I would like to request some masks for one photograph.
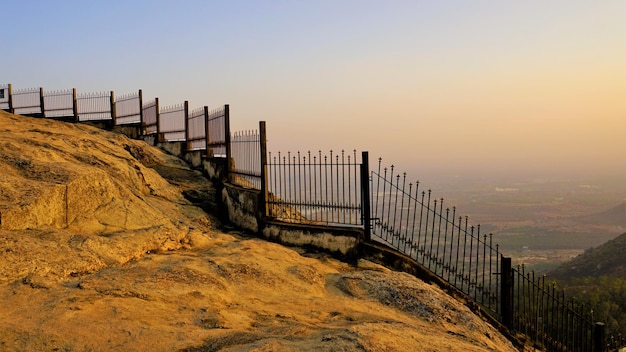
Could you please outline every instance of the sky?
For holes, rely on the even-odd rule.
[[[378,157],[417,178],[460,177],[564,177],[626,174],[626,1],[400,1],[338,0],[294,1],[114,1],[1,1],[4,16],[0,53],[0,83],[13,83],[13,89],[39,87],[50,90],[76,88],[80,92],[115,91],[116,95],[143,89],[144,99],[158,97],[162,106],[189,101],[190,107],[230,105],[232,131],[257,129],[259,120],[266,121],[270,151],[345,150],[369,151],[372,164]]]

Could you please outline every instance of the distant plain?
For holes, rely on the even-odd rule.
[[[493,233],[493,241],[498,244],[504,255],[512,257],[514,265],[524,264],[529,268],[544,273],[590,248],[598,246],[626,232],[626,186],[621,177],[613,176],[600,177],[540,178],[512,181],[472,178],[468,179],[461,176],[455,177],[439,178],[432,184],[433,196],[445,199],[445,207],[457,206],[457,216],[469,215],[470,225],[481,225],[481,234]]]

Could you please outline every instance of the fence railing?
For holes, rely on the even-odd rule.
[[[140,124],[142,135],[158,135],[162,141],[186,142],[186,150],[192,152],[206,150],[206,158],[226,158],[228,181],[246,187],[261,190],[260,214],[265,218],[294,223],[359,227],[364,230],[364,240],[382,243],[414,260],[480,306],[482,311],[499,321],[512,332],[523,335],[538,348],[550,351],[613,351],[625,344],[622,336],[605,336],[604,324],[594,322],[590,308],[566,299],[564,292],[557,290],[555,285],[521,267],[511,268],[511,259],[503,256],[491,234],[481,234],[480,225],[471,226],[467,216],[460,216],[456,208],[444,206],[444,199],[435,197],[430,190],[422,189],[418,181],[411,182],[405,173],[398,173],[394,166],[384,167],[380,158],[376,169],[370,171],[368,153],[363,151],[359,162],[356,151],[324,154],[320,151],[316,153],[267,153],[265,122],[260,122],[258,131],[230,132],[229,105],[210,111],[206,106],[189,112],[187,103],[160,109],[158,97],[144,104],[141,91],[121,96],[116,100],[113,92],[77,94],[75,89],[46,92],[41,88],[15,90],[9,85],[0,85],[0,109],[33,116],[70,118],[74,121],[112,121],[114,125]]]
[[[12,91],[12,109],[15,114],[39,114],[43,113],[42,102],[42,88],[27,88],[25,89],[17,89]]]
[[[594,351],[594,330],[595,326],[591,311],[583,305],[578,305],[573,299],[567,300],[564,291],[556,289],[556,283],[546,283],[545,276],[536,277],[534,272],[526,273],[523,265],[512,271],[515,290],[513,298],[514,306],[513,329],[523,333],[544,349],[551,351]]]
[[[371,235],[373,239],[383,242],[410,257],[467,295],[496,317],[500,317],[499,287],[500,255],[498,245],[493,243],[492,235],[480,234],[480,226],[469,226],[468,217],[458,216],[455,206],[451,208],[444,207],[444,200],[435,198],[430,190],[421,190],[419,182],[408,182],[406,174],[396,173],[394,166],[382,169],[382,160],[379,158],[378,169],[371,172]]]
[[[140,124],[142,120],[142,102],[143,98],[141,89],[138,92],[130,93],[115,97],[115,110],[116,124],[119,125]]]
[[[159,107],[158,98],[156,98],[148,102],[143,105],[142,108],[143,125],[142,127],[144,135],[158,134],[159,120]]]
[[[187,151],[200,150],[207,150],[207,137],[206,139],[207,131],[206,122],[208,118],[208,106],[203,107],[192,110],[189,115],[187,125]]]
[[[11,95],[10,88],[11,90],[11,85],[9,84],[0,84],[0,109],[4,110],[8,110],[10,109],[9,98]]]
[[[208,112],[207,127],[207,155],[210,157],[224,157],[230,160],[230,157],[227,146],[230,145],[230,125],[229,106],[226,105]]]
[[[84,93],[78,94],[77,99],[77,107],[79,121],[106,121],[115,119],[114,100],[114,94],[111,90],[110,92]]]
[[[357,160],[356,150],[349,154],[342,150],[338,155],[331,152],[323,155],[321,151],[314,153],[306,152],[268,154],[267,171],[268,179],[267,188],[270,195],[268,201],[268,217],[290,221],[303,221],[307,223],[314,223],[340,225],[362,225],[361,180],[361,173],[360,164]]]
[[[186,126],[188,114],[188,101],[183,102],[185,103],[164,107],[162,107],[159,112],[159,118],[158,125],[159,137],[163,142],[184,141],[186,140],[186,133],[187,129]]]
[[[44,115],[47,117],[56,117],[75,116],[75,103],[77,98],[75,89],[65,89],[67,90],[48,91],[43,95],[44,103]]]
[[[262,130],[250,130],[232,133],[230,144],[232,161],[229,173],[231,182],[250,188],[261,189],[262,166],[261,159],[261,153],[262,143],[261,145]],[[260,128],[264,128],[263,124]]]

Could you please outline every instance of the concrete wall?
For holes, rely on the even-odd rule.
[[[156,146],[168,153],[184,160],[193,168],[202,170],[218,189],[219,199],[225,210],[225,220],[242,229],[263,238],[283,244],[308,248],[329,253],[345,258],[357,258],[359,244],[364,241],[363,229],[355,228],[326,226],[322,225],[287,223],[265,219],[260,202],[261,195],[259,190],[243,187],[226,182],[227,172],[227,159],[206,157],[203,151],[186,151],[186,142],[159,142],[155,135],[141,137],[148,143]]]

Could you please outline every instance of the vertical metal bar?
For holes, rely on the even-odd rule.
[[[469,228],[471,229],[470,234],[470,244],[469,259],[468,278],[469,284],[469,288],[471,291],[472,283],[472,267],[473,255],[474,235],[474,225]]]
[[[361,189],[362,209],[362,213],[364,228],[365,241],[371,241],[371,209],[369,174],[370,174],[369,167],[369,155],[368,151],[362,151],[361,176]]]
[[[449,208],[446,208],[445,223],[444,232],[443,251],[441,259],[442,271],[441,277],[443,278],[444,274],[444,273],[447,270],[449,274],[449,262],[446,262],[446,253],[448,237],[448,229],[450,210]],[[443,200],[442,203],[443,205]]]
[[[378,216],[380,219],[381,227],[382,225],[381,231],[384,231],[385,239],[386,241],[387,236],[387,232],[386,230],[388,222],[385,218],[386,193],[387,183],[387,169],[386,167],[382,170],[384,170],[383,183],[383,193],[381,210],[381,214]]]
[[[502,278],[501,283],[501,301],[500,301],[502,316],[502,323],[507,329],[512,330],[513,328],[513,281],[511,263],[511,258],[503,257],[502,256],[501,261],[500,274]]]
[[[465,216],[464,235],[463,255],[461,260],[462,264],[462,268],[461,272],[462,278],[462,286],[465,279],[465,268],[466,256],[467,240],[468,230],[467,232],[468,226],[468,216]],[[466,293],[469,294],[469,288]]]
[[[402,195],[401,200],[400,213],[400,217],[398,222],[398,226],[399,228],[397,232],[398,242],[398,247],[399,251],[401,249],[400,244],[404,241],[402,235],[402,226],[404,210],[404,201],[406,193],[405,189],[406,185],[406,172],[403,173],[402,182],[402,189],[401,193]],[[396,208],[398,205],[396,201],[396,203]]]
[[[116,120],[117,116],[116,111],[116,106],[115,102],[114,93],[112,90],[110,93],[110,110],[111,112],[112,126],[118,125]]]
[[[417,209],[419,190],[419,181],[416,181],[415,194],[415,199],[413,212],[413,216],[411,228],[411,253],[415,248],[415,258],[417,261],[418,253],[418,245],[416,245],[415,240],[415,231],[416,227],[415,225],[416,221]],[[418,234],[418,242],[419,240],[419,232]]]
[[[41,117],[45,117],[44,98],[44,91],[42,87],[40,87],[39,90],[39,95],[40,109]]]
[[[457,279],[459,276],[459,259],[461,246],[460,245],[461,232],[462,222],[462,217],[460,216],[458,217],[458,221],[457,230],[458,228],[457,235],[456,258],[455,265],[455,279],[454,283],[458,288],[457,283]]]
[[[229,182],[231,180],[230,171],[233,169],[231,153],[230,121],[229,106],[227,103],[224,107],[224,130],[226,155],[227,165],[226,178]]]
[[[454,222],[456,218],[456,208],[457,207],[453,206],[452,211],[452,215],[449,222],[451,226],[450,247],[448,262],[449,269],[448,270],[448,274],[447,281],[451,283],[450,277],[451,273],[456,271],[456,268],[452,267],[452,259],[454,240],[454,236],[455,224]],[[449,226],[447,222],[446,227]],[[457,249],[457,254],[458,252],[458,247]]]
[[[269,215],[268,210],[268,204],[267,202],[269,198],[268,186],[268,182],[267,163],[268,162],[267,155],[267,148],[266,125],[266,121],[259,121],[259,142],[260,154],[261,192],[261,214],[263,218],[267,217]],[[206,106],[205,109],[206,112]]]
[[[184,102],[183,109],[184,109],[183,113],[184,117],[185,139],[187,148],[185,149],[190,150],[191,150],[191,144],[190,140],[191,140],[189,124],[189,113],[188,102],[186,99]]]
[[[72,96],[73,108],[72,106],[74,118],[74,122],[79,122],[78,108],[77,101],[77,93],[76,88],[73,88],[72,91]]]
[[[138,92],[139,115],[140,118],[138,136],[139,136],[143,135],[145,130],[145,125],[143,107],[143,98],[142,89],[139,89]]]
[[[393,242],[396,237],[397,237],[396,218],[397,220],[398,198],[400,188],[399,184],[400,178],[400,174],[399,174],[397,175],[396,176],[395,197],[395,199],[393,205],[393,210],[394,210],[392,219],[393,223],[392,228],[391,226],[392,233],[391,231],[392,239],[391,237],[392,244],[393,246]],[[398,245],[395,245],[395,248],[399,248],[399,242]],[[392,179],[392,186],[393,184],[393,177]],[[390,209],[391,211],[391,206]]]
[[[430,269],[433,258],[434,253],[433,248],[435,231],[436,213],[437,206],[438,202],[439,201],[435,198],[433,201],[433,206],[432,213],[433,211],[432,220],[431,232],[430,241],[430,246],[428,254],[428,268]]]
[[[380,190],[381,170],[382,157],[381,159],[380,156],[378,160],[377,179],[376,193],[375,208],[374,215],[377,219],[377,223],[379,223],[381,218],[380,214],[378,211],[379,200]],[[373,185],[373,178],[372,180],[372,187]]]
[[[437,243],[435,259],[435,270],[437,270],[436,268],[441,265],[442,261],[440,261],[439,253],[441,236],[441,224],[443,217],[443,206],[444,198],[441,198],[440,200],[439,207],[440,205],[439,213],[437,216],[438,220],[437,239]]]
[[[298,158],[297,167],[297,182],[296,186],[298,197],[299,209],[300,215],[304,214],[303,209],[304,200],[302,198],[302,165],[301,154],[299,150],[297,153],[297,160]],[[294,171],[294,178],[295,176],[295,169]]]
[[[409,185],[408,196],[407,195],[408,200],[407,207],[405,224],[404,226],[405,228],[403,237],[404,241],[404,247],[403,252],[408,255],[411,256],[412,250],[411,244],[412,244],[410,239],[409,238],[408,234],[410,226],[409,225],[411,214],[411,213],[412,189],[413,185],[410,181]],[[407,253],[407,245],[409,249]]]
[[[13,94],[12,85],[13,84],[9,83],[7,88],[8,92],[8,105],[10,113],[14,114],[15,112],[13,104]]]
[[[345,212],[346,197],[345,188],[345,152],[342,148],[341,155],[341,198],[339,204],[340,207],[341,205],[341,219],[339,219],[340,222],[344,222],[346,217]],[[338,209],[338,214],[339,212],[339,207]],[[338,188],[339,190],[339,185]]]

